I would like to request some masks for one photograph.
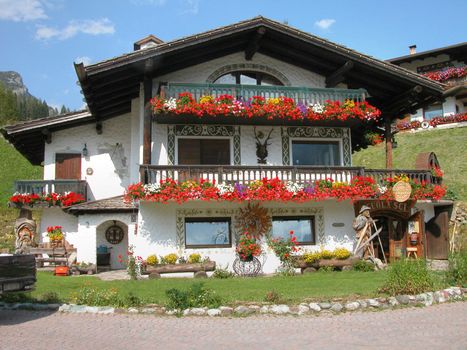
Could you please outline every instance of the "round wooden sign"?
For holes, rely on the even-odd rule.
[[[117,225],[113,225],[106,230],[105,235],[106,238],[109,243],[113,244],[117,244],[121,242],[123,240],[124,236],[124,232],[122,228]]]
[[[410,197],[412,190],[411,185],[407,182],[402,181],[398,181],[393,187],[392,192],[393,190],[394,199],[398,202],[403,202],[407,201]]]

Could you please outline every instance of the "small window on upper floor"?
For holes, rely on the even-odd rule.
[[[277,86],[284,85],[278,79],[271,75],[266,73],[250,71],[237,71],[235,72],[231,72],[221,76],[214,81],[215,84],[231,84],[254,85]]]

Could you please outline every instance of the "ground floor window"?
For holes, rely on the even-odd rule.
[[[282,216],[278,217],[273,217],[272,222],[272,234],[273,238],[281,238],[288,239],[290,231],[294,231],[294,233],[298,243],[305,245],[311,244],[315,244],[315,220],[314,216],[293,216]]]
[[[428,107],[424,108],[423,113],[424,111],[424,119],[426,120],[430,120],[436,117],[442,117],[443,115],[443,109],[441,104],[435,104]]]
[[[198,248],[221,247],[231,247],[231,232],[230,228],[231,222],[231,218],[185,218],[185,243],[187,248]]]
[[[322,165],[331,166],[337,166],[341,165],[340,145],[338,141],[292,141],[292,153],[293,165],[301,165],[324,166]]]

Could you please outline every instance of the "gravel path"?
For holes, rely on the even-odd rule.
[[[456,302],[422,308],[416,308],[371,312],[359,312],[337,315],[303,316],[299,317],[257,316],[242,318],[229,318],[187,317],[183,318],[120,314],[108,315],[54,313],[26,311],[0,311],[0,346],[1,350],[18,349],[50,350],[95,349],[161,349],[165,350],[198,349],[208,350],[215,349],[262,349],[396,349],[467,349],[467,302]]]

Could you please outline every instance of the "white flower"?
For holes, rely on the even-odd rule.
[[[387,188],[386,186],[378,185],[379,192],[383,194],[386,192],[387,192]]]
[[[311,107],[313,111],[313,112],[318,113],[323,113],[324,111],[324,106],[319,103],[315,103],[317,104],[310,104],[309,107]]]
[[[152,183],[150,184],[144,185],[144,191],[147,193],[151,194],[158,193],[160,190],[160,184],[158,183]]]
[[[289,182],[286,183],[286,187],[287,191],[294,193],[301,192],[299,191],[303,190],[304,186],[300,184],[289,181]]]
[[[232,185],[223,183],[218,183],[220,184],[216,184],[216,186],[218,189],[220,194],[222,195],[226,193],[229,193],[234,191],[234,189]]]
[[[176,99],[172,97],[164,102],[164,107],[168,109],[169,111],[174,110],[177,108]]]

